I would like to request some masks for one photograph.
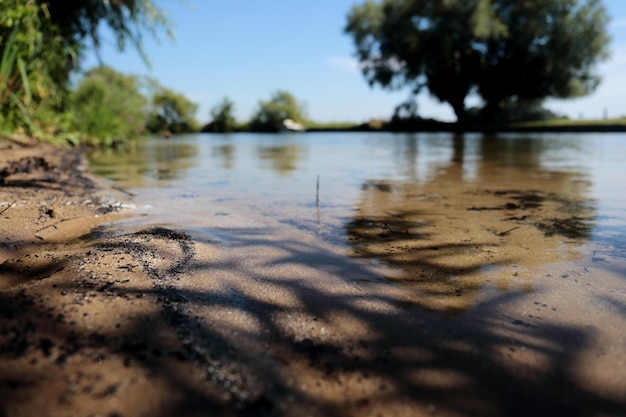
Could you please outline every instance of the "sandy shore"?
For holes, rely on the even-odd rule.
[[[389,219],[368,215],[350,226],[352,238],[363,243],[352,259],[305,236],[238,234],[228,247],[175,224],[154,224],[138,227],[101,227],[133,214],[123,206],[124,194],[96,182],[85,173],[81,151],[43,146],[25,147],[2,144],[0,159],[0,417],[35,416],[489,416],[626,416],[626,293],[624,289],[624,258],[596,254],[597,262],[554,250],[556,237],[545,239],[538,229],[512,227],[494,220],[490,228],[470,226],[463,212],[451,220],[468,231],[461,255],[451,256],[459,247],[436,242],[425,247],[414,239],[416,221],[399,215],[402,206],[389,207]],[[372,257],[406,267],[391,281],[382,279]],[[488,207],[502,203],[502,193],[489,193],[483,205],[472,207],[489,222]],[[477,266],[497,257],[504,268],[484,271]],[[547,270],[536,265],[550,263]]]

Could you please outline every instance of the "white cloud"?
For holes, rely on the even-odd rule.
[[[621,19],[612,21],[611,20],[610,27],[614,29],[624,27],[626,27],[626,19]]]
[[[206,101],[215,97],[213,94],[205,92],[194,92],[196,93],[192,93],[187,96],[191,101],[198,103]]]
[[[333,67],[349,73],[358,73],[360,70],[360,64],[356,59],[348,57],[331,57],[328,61],[329,65]]]
[[[626,45],[618,45],[611,50],[611,55],[609,59],[605,62],[601,63],[598,67],[600,74],[605,78],[622,75],[626,69]]]
[[[330,65],[341,70],[352,73],[360,72],[361,69],[370,68],[374,68],[376,64],[380,64],[380,62],[375,60],[369,61],[360,62],[354,58],[342,57],[331,57],[328,61]],[[393,58],[388,58],[385,63],[392,71],[399,71],[403,69],[405,64],[400,62]]]

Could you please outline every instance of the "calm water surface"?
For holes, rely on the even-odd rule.
[[[623,259],[626,255],[626,134],[553,134],[484,136],[480,134],[307,133],[303,134],[237,134],[231,135],[201,134],[178,137],[170,140],[151,138],[140,143],[127,154],[104,150],[89,155],[92,172],[108,179],[116,186],[134,194],[132,201],[149,216],[149,221],[180,224],[210,233],[228,243],[229,230],[210,227],[218,221],[228,226],[228,217],[247,224],[269,220],[313,234],[329,244],[349,247],[347,225],[357,217],[356,211],[366,205],[375,212],[380,198],[374,196],[383,193],[386,199],[405,199],[408,187],[427,190],[449,181],[459,182],[477,189],[504,190],[527,179],[533,188],[557,189],[576,203],[569,218],[583,223],[578,238]]]

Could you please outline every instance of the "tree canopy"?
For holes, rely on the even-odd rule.
[[[69,48],[74,48],[75,52],[82,53],[81,47],[85,46],[84,42],[88,39],[92,42],[94,47],[98,50],[100,43],[98,28],[100,24],[104,23],[110,28],[114,36],[118,48],[121,52],[130,44],[147,60],[142,48],[142,40],[145,33],[156,36],[159,30],[164,30],[172,37],[171,26],[164,13],[152,0],[36,0],[49,17],[50,24],[58,33],[61,41]]]
[[[467,120],[466,97],[474,92],[484,101],[483,116],[492,121],[501,109],[511,103],[536,103],[548,98],[568,98],[590,94],[598,85],[601,78],[594,72],[596,63],[608,57],[607,13],[600,0],[383,0],[379,2],[369,0],[362,4],[354,6],[348,15],[345,30],[353,38],[363,74],[370,84],[392,89],[410,87],[414,95],[426,89],[435,98],[450,105],[460,122]]]

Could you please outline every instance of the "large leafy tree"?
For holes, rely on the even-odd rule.
[[[567,98],[590,94],[601,81],[594,71],[596,63],[608,56],[607,13],[600,0],[383,0],[379,2],[370,0],[353,7],[348,16],[345,31],[353,37],[363,74],[371,85],[378,84],[386,88],[399,88],[410,86],[414,95],[425,89],[435,98],[450,105],[461,123],[467,119],[466,97],[475,92],[485,101],[483,115],[492,120],[502,107],[514,102],[535,104],[548,97]]]

